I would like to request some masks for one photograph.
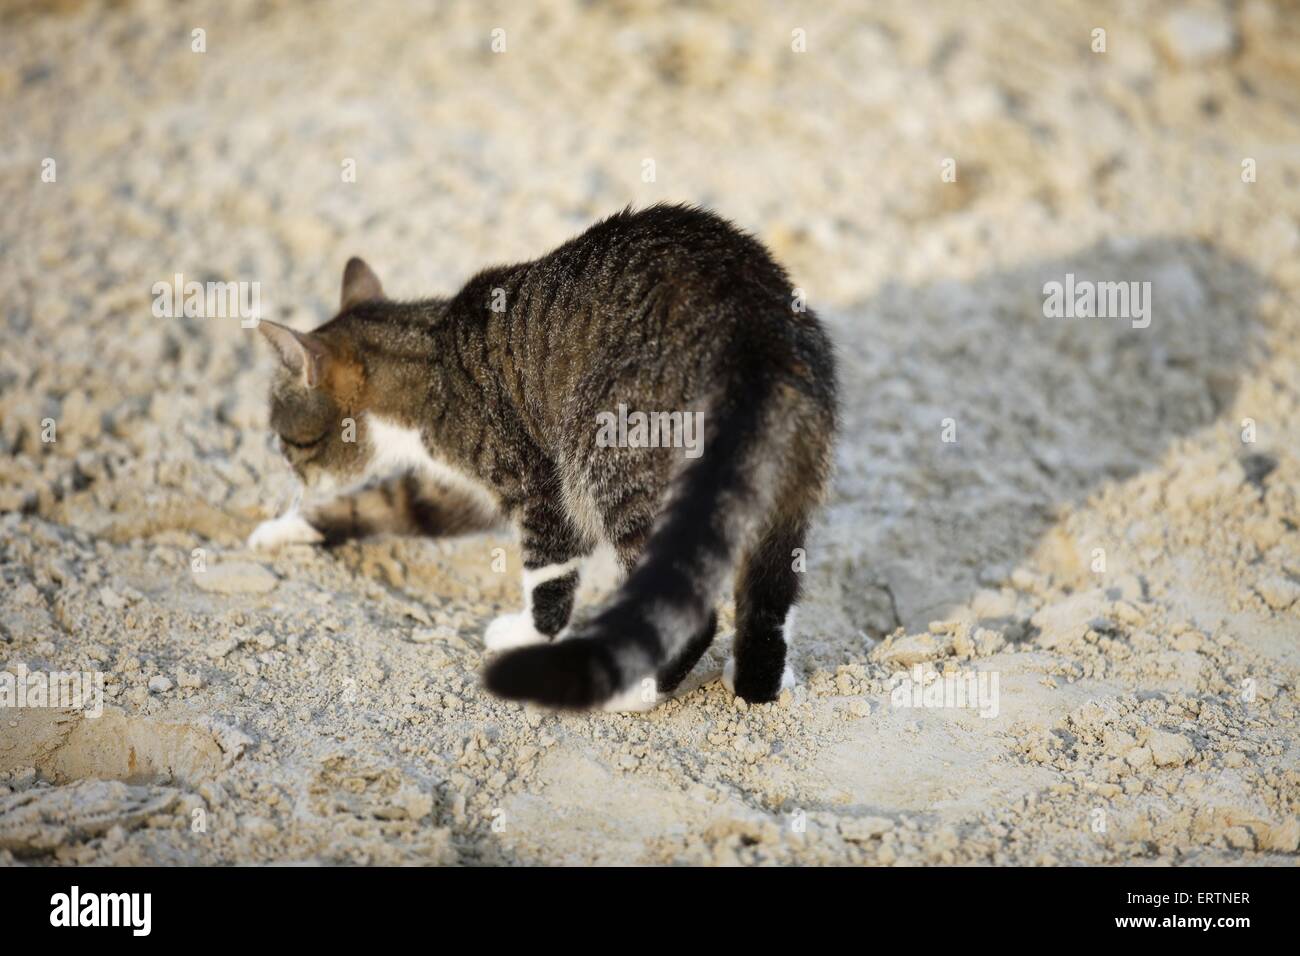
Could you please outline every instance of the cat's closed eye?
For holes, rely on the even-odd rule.
[[[313,439],[305,441],[296,440],[285,435],[280,435],[279,438],[284,445],[292,448],[305,451],[313,449],[322,443],[328,433],[323,433]]]

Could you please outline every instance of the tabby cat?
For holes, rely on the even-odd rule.
[[[443,534],[487,527],[500,517],[516,520],[522,535],[524,608],[491,622],[484,643],[494,653],[483,682],[497,696],[562,708],[641,708],[674,691],[708,647],[718,626],[715,606],[735,570],[736,635],[723,683],[747,702],[772,702],[793,680],[787,661],[787,619],[800,591],[796,557],[828,481],[836,423],[835,367],[831,343],[814,313],[802,307],[787,275],[761,243],[718,216],[696,207],[659,205],[613,215],[533,262],[484,269],[450,297],[400,303],[387,298],[375,273],[356,257],[345,266],[339,315],[309,334],[264,320],[258,325],[281,359],[270,400],[270,423],[304,489],[304,505],[258,528],[250,543],[268,548],[284,541],[326,541],[385,530]],[[608,601],[567,631],[582,562],[601,543],[612,546],[626,577]],[[687,441],[691,422],[701,423],[694,448]]]

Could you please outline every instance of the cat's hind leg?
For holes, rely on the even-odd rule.
[[[800,573],[795,570],[795,550],[803,547],[807,521],[803,516],[790,516],[786,514],[777,518],[758,539],[742,560],[736,587],[736,632],[733,645],[733,657],[724,668],[723,683],[733,693],[751,703],[775,701],[783,689],[794,686],[793,672],[788,665],[788,629],[800,587]]]
[[[714,611],[704,629],[690,641],[677,657],[662,667],[657,674],[657,688],[660,693],[670,695],[678,688],[713,642],[717,630],[718,618]]]
[[[757,532],[743,549],[735,584],[736,627],[732,659],[723,669],[723,684],[732,692],[750,703],[771,702],[795,683],[788,652],[792,614],[799,596],[811,518],[822,498],[829,474],[833,424],[824,410],[817,409],[790,433],[790,442],[782,456],[769,512],[757,525]]]

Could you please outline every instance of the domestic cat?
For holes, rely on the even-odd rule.
[[[500,516],[515,520],[522,536],[524,608],[489,625],[484,645],[499,654],[485,668],[484,685],[497,696],[563,708],[648,706],[674,690],[709,646],[717,628],[716,602],[735,572],[736,634],[723,682],[746,702],[771,702],[794,680],[787,662],[787,617],[799,595],[798,554],[828,482],[836,424],[836,376],[832,344],[814,313],[802,307],[787,275],[759,241],[697,206],[658,205],[612,215],[535,261],[485,269],[450,297],[400,303],[387,298],[375,273],[358,258],[347,262],[338,316],[309,334],[264,320],[258,325],[281,359],[270,399],[270,423],[304,488],[304,506],[258,528],[251,543],[268,547],[287,540],[319,541],[383,529],[445,534],[485,526]],[[611,544],[626,575],[618,591],[567,633],[582,561],[600,544]],[[375,481],[406,487],[405,501],[424,502],[424,520],[382,514],[349,523],[361,494],[375,504]]]

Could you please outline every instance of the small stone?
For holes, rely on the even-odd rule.
[[[1156,765],[1164,767],[1185,765],[1195,754],[1195,747],[1187,738],[1179,734],[1157,730],[1151,732],[1147,740],[1147,745],[1152,759]]]
[[[1300,818],[1292,817],[1282,824],[1270,826],[1265,833],[1261,842],[1261,848],[1286,853],[1295,853],[1300,846]]]
[[[1248,850],[1255,850],[1255,839],[1251,830],[1243,826],[1234,826],[1225,830],[1223,836],[1228,846],[1235,849]]]
[[[882,645],[873,654],[880,663],[904,667],[947,655],[953,646],[951,640],[945,639],[927,633],[923,634],[902,636]]]
[[[433,627],[417,627],[412,630],[410,636],[411,642],[418,644],[441,643],[459,646],[465,646],[465,642],[454,629],[444,624],[440,624]]]
[[[974,641],[978,656],[983,657],[990,656],[1000,651],[1006,644],[1006,640],[1003,634],[998,631],[979,627],[974,634]]]
[[[1013,570],[1010,580],[1012,585],[1016,590],[1023,592],[1033,592],[1039,589],[1042,585],[1041,577],[1028,569],[1023,567]]]
[[[127,605],[127,601],[115,591],[107,586],[99,589],[99,599],[101,604],[106,608],[112,610],[119,610],[124,609]]]
[[[148,690],[155,693],[165,693],[171,690],[173,686],[173,682],[165,676],[160,675],[156,675],[148,681]]]
[[[864,843],[880,836],[893,829],[894,825],[892,819],[876,816],[842,818],[838,824],[839,833],[847,842]]]
[[[262,817],[251,815],[245,815],[239,819],[240,829],[258,839],[263,840],[274,838],[278,832],[276,826],[270,821]]]
[[[250,562],[228,562],[209,566],[206,571],[193,573],[192,577],[197,587],[208,592],[225,594],[242,593],[264,593],[272,590],[278,585],[278,577],[262,565]]]
[[[209,806],[215,807],[223,803],[227,798],[226,790],[219,784],[211,781],[205,781],[199,785],[197,792]]]
[[[1126,601],[1120,601],[1113,604],[1111,610],[1112,615],[1119,621],[1131,627],[1139,627],[1145,623],[1147,617],[1138,606]]]
[[[424,792],[413,786],[411,787],[403,787],[394,798],[394,801],[400,803],[406,811],[409,818],[413,820],[418,820],[431,814],[434,809],[434,800],[431,793]]]
[[[1133,769],[1141,769],[1151,764],[1152,760],[1152,755],[1151,750],[1146,747],[1134,747],[1127,752],[1124,759]]]
[[[1014,593],[1010,591],[1004,592],[997,590],[985,589],[978,592],[972,600],[971,607],[974,613],[980,618],[999,618],[1013,616],[1016,610],[1016,598]]]
[[[1110,728],[1103,730],[1102,741],[1107,753],[1116,756],[1121,756],[1136,747],[1136,740],[1128,733]]]
[[[407,616],[410,617],[418,623],[428,626],[433,626],[433,620],[426,609],[417,604],[409,603],[401,607],[402,612]],[[326,601],[330,600],[330,596],[326,594]]]
[[[1158,34],[1160,43],[1168,57],[1180,65],[1189,66],[1204,64],[1230,55],[1236,46],[1236,35],[1232,22],[1225,12],[1212,9],[1182,8],[1171,13],[1162,20]]]
[[[210,657],[219,659],[224,657],[239,646],[239,642],[232,638],[224,638],[211,643],[207,648],[207,653]]]
[[[30,582],[23,582],[14,589],[12,596],[17,604],[27,606],[35,606],[44,602],[38,589]]]
[[[1300,599],[1300,585],[1288,578],[1279,575],[1260,580],[1256,586],[1256,591],[1269,607],[1274,610],[1284,610],[1290,607]]]

